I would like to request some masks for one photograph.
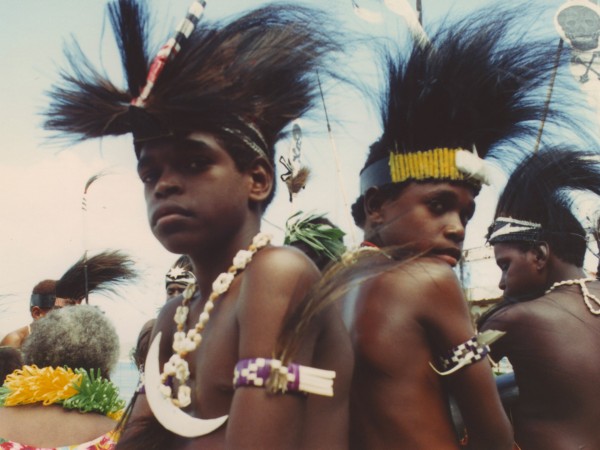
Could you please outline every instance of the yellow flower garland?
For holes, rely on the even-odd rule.
[[[38,403],[45,405],[59,404],[67,409],[76,409],[82,412],[98,412],[118,421],[123,413],[124,401],[118,397],[118,388],[110,381],[102,378],[98,375],[94,375],[94,371],[88,372],[82,369],[73,370],[67,367],[46,367],[40,368],[32,364],[16,370],[7,376],[4,383],[0,388],[0,406],[13,406]]]
[[[33,365],[31,366],[25,366],[21,369],[15,371],[6,377],[4,387],[10,389],[11,393],[6,397],[5,406],[11,406],[41,402],[45,405],[53,404],[70,398],[79,392],[73,387],[81,382],[81,375],[74,373],[72,369],[68,368],[56,368],[48,367],[40,368]]]

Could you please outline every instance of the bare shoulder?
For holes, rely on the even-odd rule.
[[[0,346],[8,346],[18,348],[21,346],[22,342],[27,336],[27,327],[24,327],[17,330],[15,330],[7,334],[0,342]]]
[[[251,263],[245,270],[241,282],[239,304],[241,305],[250,300],[255,308],[264,300],[274,297],[278,297],[282,300],[297,300],[305,295],[313,284],[319,279],[320,275],[319,271],[309,258],[299,250],[288,247],[269,247],[256,254]]]
[[[525,329],[529,329],[532,324],[532,320],[539,320],[541,311],[542,313],[544,308],[538,308],[536,303],[539,299],[535,300],[513,303],[503,307],[491,314],[485,321],[481,328],[483,331],[491,329],[505,331],[509,332],[514,331],[525,331],[523,326],[526,325]]]
[[[269,247],[262,250],[255,255],[252,262],[246,270],[249,277],[264,277],[265,275],[269,278],[284,277],[288,278],[307,277],[315,280],[319,278],[319,274],[318,270],[312,261],[301,251],[292,247],[281,246],[277,247]]]
[[[394,301],[401,300],[404,305],[414,302],[421,306],[426,306],[424,300],[434,297],[438,302],[463,301],[462,291],[457,276],[449,265],[433,258],[422,257],[397,264],[390,270],[386,271],[375,277],[370,286]]]
[[[268,247],[256,254],[251,263],[244,271],[240,284],[239,292],[236,302],[236,315],[240,333],[240,354],[249,357],[270,355],[274,351],[277,340],[286,318],[305,297],[313,285],[318,281],[320,274],[315,265],[301,251],[286,247]]]

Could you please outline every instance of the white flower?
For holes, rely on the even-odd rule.
[[[264,233],[258,233],[253,239],[252,244],[258,248],[261,248],[265,246],[270,242],[271,238],[270,234]]]
[[[187,338],[189,339],[193,339],[196,334],[197,336],[198,332],[195,328],[191,328],[193,329],[188,330],[187,334]]]
[[[183,408],[191,404],[191,389],[189,386],[183,385],[178,388],[177,398],[180,404],[180,407]]]
[[[182,360],[180,356],[177,354],[173,354],[167,363],[164,364],[163,370],[163,374],[168,376],[173,375],[175,374],[177,366]]]
[[[234,278],[234,274],[226,272],[228,273],[221,273],[213,283],[212,286],[212,290],[218,294],[222,294],[226,292],[229,288]]]
[[[194,283],[190,283],[185,289],[183,293],[183,298],[188,300],[192,298],[196,290],[196,284]]]
[[[202,312],[199,317],[199,319],[198,321],[201,326],[204,327],[209,320],[210,319],[210,315],[206,312]]]
[[[177,332],[181,335],[174,340],[173,345],[173,350],[179,354],[189,353],[196,349],[197,346],[194,339],[186,337],[184,332]]]
[[[174,332],[172,348],[178,354],[182,352],[183,347],[183,343],[186,337],[184,331]]]
[[[189,307],[185,306],[178,306],[175,313],[174,317],[174,321],[178,324],[184,324],[186,320],[189,313]]]
[[[188,365],[187,361],[181,359],[177,365],[175,367],[176,371],[175,373],[175,377],[182,382],[184,382],[188,379],[190,374]]]
[[[239,270],[243,270],[252,259],[253,255],[253,252],[246,250],[240,250],[236,255],[233,260],[233,266]]]
[[[162,395],[166,398],[170,398],[171,396],[171,391],[172,393],[171,387],[167,385],[162,384],[159,386],[159,390]]]

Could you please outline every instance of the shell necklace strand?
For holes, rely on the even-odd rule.
[[[188,285],[184,292],[182,304],[177,307],[174,317],[177,329],[173,337],[173,347],[174,353],[165,365],[161,374],[161,383],[160,390],[163,396],[170,399],[174,405],[180,408],[188,406],[191,402],[191,388],[186,384],[190,374],[188,363],[184,357],[198,348],[202,339],[201,334],[210,318],[210,314],[214,307],[214,302],[223,294],[227,292],[237,273],[245,268],[250,262],[255,253],[269,244],[271,236],[265,233],[258,233],[253,239],[247,250],[240,250],[233,259],[232,265],[227,271],[220,274],[212,284],[212,291],[195,326],[186,333],[184,329],[189,313],[189,305],[197,288],[195,283]],[[172,399],[172,380],[174,376],[180,384],[177,390],[177,397]]]
[[[548,294],[558,287],[566,285],[571,285],[576,284],[580,286],[583,298],[586,305],[589,311],[594,315],[600,315],[600,299],[594,295],[590,293],[587,287],[586,283],[594,281],[598,281],[594,278],[583,278],[579,279],[573,279],[556,282],[545,292]],[[595,310],[592,300],[598,306]]]

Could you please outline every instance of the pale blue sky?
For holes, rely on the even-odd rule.
[[[87,248],[93,252],[109,248],[124,249],[137,259],[144,276],[139,284],[124,291],[127,302],[119,299],[91,299],[102,306],[117,320],[124,342],[132,342],[141,324],[154,315],[163,300],[163,275],[177,256],[166,252],[152,237],[147,225],[141,187],[135,176],[135,159],[128,138],[90,142],[63,150],[45,145],[38,114],[46,102],[43,93],[56,79],[57,67],[63,65],[62,44],[73,34],[92,61],[101,62],[114,79],[119,79],[120,69],[108,23],[104,18],[105,0],[1,0],[0,5],[0,60],[3,66],[0,75],[0,128],[4,142],[0,157],[0,202],[4,211],[0,218],[0,296],[0,335],[29,322],[28,301],[32,286],[44,278],[56,278],[83,253],[83,215],[80,206],[84,183],[91,175],[109,167],[110,173],[92,185],[88,200]],[[366,155],[367,146],[381,133],[372,108],[356,95],[346,90],[327,99],[329,112],[333,120],[334,136],[342,161],[340,168],[348,198],[351,203],[358,193],[357,176]],[[334,162],[324,123],[303,122],[305,159],[315,174],[304,192],[300,193],[294,208],[330,213],[331,219],[349,232],[348,243],[356,243],[361,236],[349,227],[348,215],[337,180]],[[406,33],[403,21],[389,12],[378,0],[356,0],[362,7],[384,14],[384,23],[373,25],[362,21],[353,13],[351,0],[312,0],[305,3],[321,6],[347,26],[363,33],[402,39]],[[457,14],[481,6],[508,2],[499,0],[422,0],[426,25],[451,12]],[[164,21],[154,29],[161,36],[167,34],[184,15],[191,0],[150,0],[153,9],[158,8]],[[215,19],[266,3],[258,0],[207,0],[206,19]],[[282,226],[292,210],[284,186],[280,184],[278,196],[266,216],[269,222]],[[552,19],[554,12],[563,1],[545,0],[532,22],[553,32]],[[347,67],[365,75],[374,73],[373,61],[361,53]],[[480,233],[487,217],[474,221]],[[286,153],[288,142],[278,148]],[[512,1],[516,7],[524,2]]]

